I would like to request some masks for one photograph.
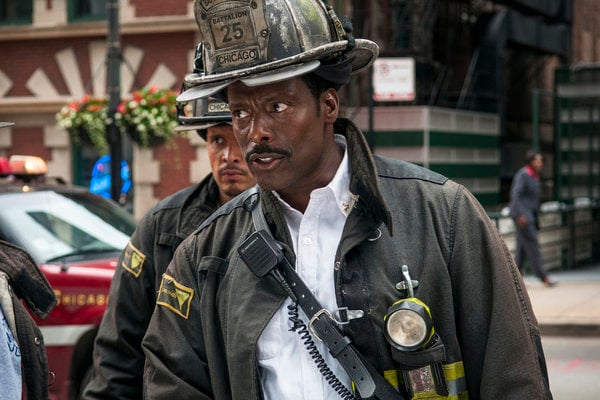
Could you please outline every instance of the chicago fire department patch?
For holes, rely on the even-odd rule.
[[[172,277],[164,273],[163,275],[157,298],[157,304],[161,305],[167,308],[186,319],[188,319],[192,299],[194,295],[194,290],[179,283]]]
[[[141,274],[143,265],[146,257],[144,254],[129,242],[125,250],[122,260],[121,264],[123,268],[124,268],[132,274],[137,278]]]

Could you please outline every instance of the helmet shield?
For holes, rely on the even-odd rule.
[[[209,127],[225,123],[231,123],[232,119],[228,104],[216,98],[199,98],[191,102],[192,107],[190,116],[184,115],[179,115],[178,118],[181,124],[174,129],[178,131],[196,130],[202,138],[206,139],[206,131]]]
[[[332,10],[320,0],[195,0],[195,15],[203,40],[202,56],[204,71],[190,74],[184,79],[189,92],[185,92],[177,99],[181,101],[217,93],[238,79],[253,85],[262,85],[301,75],[317,70],[322,65],[340,64],[349,65],[351,72],[356,72],[369,66],[378,55],[378,46],[373,42],[363,39],[354,39],[349,33],[352,27],[343,25]]]

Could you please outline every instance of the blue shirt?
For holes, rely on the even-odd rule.
[[[22,393],[21,358],[20,349],[1,306],[0,307],[0,366],[2,366],[2,373],[0,373],[0,398],[5,399],[13,399],[17,400],[21,399]],[[1,291],[5,288],[0,288]]]

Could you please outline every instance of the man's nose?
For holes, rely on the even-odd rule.
[[[252,120],[248,134],[248,140],[257,144],[271,141],[272,137],[272,132],[267,120],[268,118],[261,114],[255,114]]]
[[[223,150],[222,155],[222,160],[228,163],[236,163],[240,162],[242,158],[241,153],[241,149],[240,149],[238,144],[234,140],[234,143],[231,143]]]

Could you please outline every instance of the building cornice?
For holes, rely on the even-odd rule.
[[[4,27],[0,28],[0,41],[32,40],[83,37],[106,36],[108,27],[106,21],[98,21],[96,22],[74,23],[68,25],[54,26],[35,26]],[[158,17],[146,17],[140,18],[120,24],[120,35],[126,35],[156,33],[195,32],[198,30],[196,23],[193,17],[187,16],[162,16]]]
[[[67,96],[61,96],[63,97],[48,99],[43,99],[32,97],[8,97],[0,99],[0,109],[2,115],[11,114],[19,115],[25,114],[56,113],[66,104],[73,99]]]

